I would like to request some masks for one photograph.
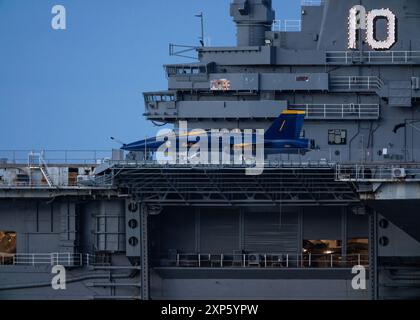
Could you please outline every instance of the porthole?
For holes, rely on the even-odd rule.
[[[137,212],[139,207],[137,203],[133,202],[128,205],[128,209],[129,211],[135,213],[133,212]]]
[[[128,224],[131,229],[136,229],[138,226],[138,221],[134,219],[133,219],[129,221]]]
[[[138,245],[139,241],[138,238],[134,237],[131,237],[128,242],[129,242],[130,246],[134,247]]]
[[[389,221],[385,219],[381,219],[379,222],[379,226],[383,229],[387,229],[389,225]]]
[[[389,242],[389,238],[385,237],[381,237],[379,240],[379,244],[383,247],[384,247],[388,246],[390,241]]]

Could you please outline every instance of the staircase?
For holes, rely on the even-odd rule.
[[[110,266],[93,266],[93,270],[98,271],[108,272],[108,279],[103,281],[94,282],[94,281],[86,283],[86,286],[92,288],[105,288],[109,289],[109,295],[101,295],[97,294],[91,297],[91,300],[142,300],[141,291],[142,286],[138,275],[142,268],[138,266]],[[130,274],[120,272],[129,270]]]
[[[47,183],[50,188],[55,187],[54,181],[53,180],[49,172],[49,170],[46,161],[45,163],[43,152],[39,153],[35,153],[31,152],[28,157],[28,165],[29,169],[39,169],[41,172]]]
[[[384,300],[397,300],[406,299],[404,300],[418,299],[420,292],[420,269],[417,267],[391,266],[384,266],[380,268],[380,281],[379,285],[380,287],[379,294],[380,292],[380,298]]]

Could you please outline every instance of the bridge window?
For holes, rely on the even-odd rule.
[[[175,101],[175,95],[173,94],[144,94],[146,102],[168,102]]]
[[[188,76],[195,75],[206,74],[207,70],[206,66],[198,66],[182,65],[180,66],[168,66],[166,67],[166,71],[168,76],[175,76],[184,75]]]
[[[15,232],[5,231],[0,231],[0,255],[3,256],[10,254],[15,254],[16,252],[16,234]]]

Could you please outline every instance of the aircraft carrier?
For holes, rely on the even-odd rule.
[[[157,124],[172,124],[177,128],[179,121],[188,121],[189,129],[267,129],[284,110],[306,113],[302,137],[314,141],[309,153],[273,153],[266,157],[262,175],[245,175],[245,165],[159,164],[148,150],[126,153],[121,150],[105,153],[22,151],[2,152],[0,167],[0,299],[91,299],[104,300],[137,299],[145,300],[224,299],[329,299],[357,300],[420,299],[420,291],[420,72],[420,2],[416,0],[348,0],[302,1],[301,21],[276,21],[271,0],[233,0],[230,13],[237,28],[237,45],[230,47],[190,47],[170,46],[170,54],[196,57],[190,63],[165,65],[168,86],[166,90],[144,93],[145,118]],[[66,267],[66,290],[56,290],[51,285],[56,265]],[[366,270],[366,286],[354,287],[354,265]]]

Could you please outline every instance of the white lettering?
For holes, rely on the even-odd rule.
[[[366,268],[363,266],[359,265],[354,267],[353,266],[352,273],[353,274],[357,275],[353,278],[352,283],[352,288],[355,290],[365,290],[367,289],[366,280]]]
[[[157,162],[162,165],[189,164],[196,164],[206,165],[210,163],[214,165],[227,164],[241,165],[246,164],[245,170],[246,175],[261,175],[264,170],[265,160],[264,138],[265,130],[261,129],[255,131],[235,129],[230,131],[226,129],[221,130],[213,129],[209,132],[202,129],[196,129],[189,131],[187,122],[180,122],[178,128],[178,133],[169,129],[164,129],[159,132],[156,138],[156,144],[158,144],[156,155]]]
[[[66,290],[66,270],[64,266],[57,265],[52,268],[52,274],[56,274],[56,276],[54,276],[51,282],[51,283],[53,290]]]
[[[366,42],[373,50],[389,50],[396,42],[397,38],[396,31],[397,31],[396,24],[396,17],[390,9],[376,9],[369,12],[361,5],[356,5],[350,9],[349,16],[348,49],[358,49],[358,41],[357,30],[366,30]],[[378,40],[376,37],[376,24],[378,19],[383,18],[387,20],[387,38],[384,40]]]
[[[66,30],[66,10],[64,6],[62,5],[56,5],[52,7],[51,13],[56,15],[52,18],[51,25],[54,30]]]
[[[366,41],[372,49],[377,50],[388,50],[395,44],[396,40],[396,16],[388,9],[378,9],[370,11],[367,15],[367,26]],[[376,21],[380,18],[385,18],[387,21],[387,38],[382,41],[376,39]]]

